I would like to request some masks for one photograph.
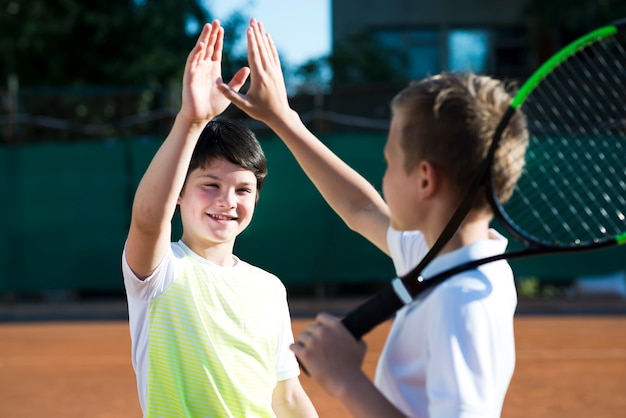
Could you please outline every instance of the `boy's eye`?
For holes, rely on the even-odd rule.
[[[247,194],[252,193],[252,190],[249,188],[242,188],[237,190],[239,191],[238,192],[243,194]]]

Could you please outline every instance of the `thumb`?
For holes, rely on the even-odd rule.
[[[230,87],[236,91],[239,91],[243,85],[244,85],[250,74],[250,67],[242,67],[237,71],[228,84]]]
[[[228,85],[222,81],[218,81],[217,87],[224,96],[233,104],[237,107],[244,111],[249,107],[247,97],[239,91],[245,81],[245,77],[243,82],[239,81],[235,81],[236,74]]]

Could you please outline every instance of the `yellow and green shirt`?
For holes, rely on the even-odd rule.
[[[288,347],[293,341],[285,287],[276,276],[238,259],[234,267],[226,268],[213,264],[196,254],[181,242],[171,244],[171,250],[154,273],[144,281],[138,280],[128,266],[124,255],[122,264],[128,301],[133,365],[137,378],[140,401],[145,417],[272,417],[271,398],[276,382],[300,375],[297,360]]]

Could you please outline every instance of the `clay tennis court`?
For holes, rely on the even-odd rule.
[[[141,416],[136,394],[135,380],[130,360],[130,342],[127,322],[123,319],[99,320],[6,321],[0,324],[0,417],[14,418],[51,417],[76,418],[128,418]],[[509,418],[526,417],[623,417],[626,410],[626,315],[551,315],[518,315],[515,321],[518,359],[514,376],[506,399],[502,416]],[[342,418],[349,416],[344,408],[320,388],[315,381],[303,375],[302,382],[322,417]],[[389,326],[386,322],[365,337],[368,349],[364,368],[371,376]],[[311,317],[297,317],[292,324],[296,334],[310,321]]]

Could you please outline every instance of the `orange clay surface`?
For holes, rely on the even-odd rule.
[[[126,418],[140,416],[134,376],[130,360],[130,343],[127,321],[17,322],[0,323],[0,417]],[[626,411],[626,316],[516,316],[517,367],[505,401],[502,417],[520,417],[625,417]],[[302,382],[322,417],[342,418],[349,416],[342,405],[326,393],[317,383],[306,376],[302,376]],[[366,336],[368,351],[364,365],[366,372],[372,377],[376,361],[389,328],[389,323],[385,323]],[[296,335],[311,319],[293,320],[293,328]]]

